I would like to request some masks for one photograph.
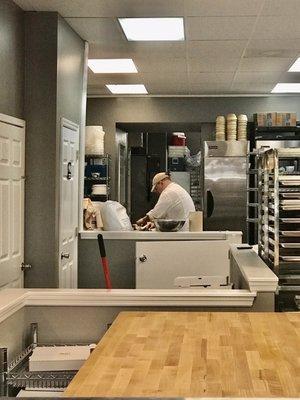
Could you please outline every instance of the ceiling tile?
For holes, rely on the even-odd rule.
[[[300,72],[285,72],[280,75],[280,79],[278,79],[276,83],[280,82],[287,83],[299,83],[300,81]]]
[[[230,91],[233,93],[243,93],[243,94],[247,93],[249,94],[270,93],[274,86],[274,84],[270,83],[259,83],[255,84],[252,82],[246,83],[238,82],[234,82],[231,87]]]
[[[135,57],[134,61],[139,72],[150,72],[160,74],[172,72],[186,72],[187,66],[186,59],[182,58],[177,58],[167,57],[156,59],[158,58],[143,58]]]
[[[89,58],[93,59],[94,58],[132,58],[134,53],[131,44],[121,41],[114,41],[116,42],[101,43],[89,42]]]
[[[156,83],[158,84],[162,84],[167,83],[165,84],[183,85],[183,84],[187,85],[187,73],[177,72],[172,72],[167,74],[147,73],[141,74],[141,78],[145,84],[152,84]]]
[[[274,83],[274,84],[278,82],[282,73],[277,71],[267,72],[262,71],[260,72],[239,72],[235,75],[234,82],[237,83],[255,83],[253,84],[260,83]]]
[[[212,83],[216,84],[223,83],[226,85],[230,84],[233,78],[234,74],[233,72],[224,73],[204,72],[202,73],[189,73],[189,81],[194,84],[200,84],[207,83],[211,84]]]
[[[145,83],[145,75],[141,74],[93,74],[93,73],[89,71],[88,83],[94,85],[118,84],[134,84]]]
[[[188,66],[190,72],[234,72],[239,64],[240,59],[238,58],[213,57],[197,58],[192,58],[188,59]]]
[[[144,84],[149,91],[149,87],[154,88],[158,91],[160,86],[164,87],[168,86],[169,87],[173,86],[177,88],[179,87],[184,88],[182,87],[188,88],[187,78],[187,74],[178,71],[161,74],[153,73],[124,74],[94,74],[89,70],[89,86],[97,87],[101,87],[107,84],[131,84],[140,83]]]
[[[287,70],[291,64],[293,60],[289,58],[266,57],[261,57],[259,58],[256,57],[252,58],[243,58],[240,63],[239,67],[239,71],[249,72],[268,71],[279,71],[283,72]]]
[[[260,9],[262,3],[261,0],[185,0],[185,15],[188,16],[246,16],[257,15]]]
[[[22,8],[26,10],[47,11],[57,11],[64,17],[139,17],[150,16],[154,17],[161,16],[183,16],[184,10],[184,0],[143,0],[145,1],[137,0],[63,0],[16,0],[16,3]]]
[[[212,83],[206,82],[195,84],[197,83],[190,82],[189,89],[190,94],[198,95],[211,94],[222,94],[228,91],[230,87],[230,83]]]
[[[95,43],[97,42],[90,43],[89,50],[89,57],[92,58],[122,58],[124,55],[126,58],[145,57],[161,57],[169,57],[184,58],[186,55],[186,46],[185,42],[175,43],[153,43],[141,43],[118,41],[112,41],[114,42],[100,43]]]
[[[187,82],[185,81],[175,82],[169,83],[171,82],[163,82],[159,83],[155,81],[154,81],[146,86],[149,94],[165,95],[179,95],[188,94],[187,91]]]
[[[237,58],[241,57],[243,51],[248,41],[236,40],[229,41],[225,41],[219,40],[221,41],[210,40],[212,41],[187,41],[187,52],[188,56],[193,58],[202,57],[216,57]]]
[[[284,16],[299,15],[300,13],[300,4],[299,0],[265,0],[262,12],[262,15],[267,16]]]
[[[186,35],[188,40],[240,40],[247,39],[250,37],[255,19],[255,17],[188,17],[186,20],[187,31]]]
[[[299,14],[293,14],[288,17],[286,16],[268,16],[260,17],[257,23],[255,31],[252,38],[260,40],[265,39],[281,40],[284,39],[300,39],[300,33]]]
[[[111,93],[109,91],[105,86],[101,85],[94,85],[88,84],[87,90],[87,94],[90,95],[107,95]]]
[[[299,53],[300,45],[300,38],[292,40],[288,39],[264,39],[258,38],[260,39],[254,39],[250,41],[248,45],[245,53],[245,57],[278,57],[283,58],[294,57],[296,58]]]
[[[250,48],[248,47],[245,52],[244,57],[247,58],[289,58],[291,59],[295,58],[296,59],[299,53],[299,51],[298,50],[288,49],[284,49],[280,48],[272,50],[270,49],[259,49],[254,47]]]

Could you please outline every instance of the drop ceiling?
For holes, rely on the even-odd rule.
[[[269,94],[277,82],[300,82],[300,73],[286,73],[289,68],[300,54],[300,0],[14,0],[22,9],[36,11],[58,11],[80,36],[89,42],[90,48],[89,58],[132,58],[138,70],[138,74],[95,74],[89,71],[88,80],[88,95],[111,95],[105,84],[145,84],[150,95],[173,95]],[[127,42],[116,17],[173,17],[184,16],[186,41],[182,42]]]

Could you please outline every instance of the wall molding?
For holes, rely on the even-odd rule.
[[[75,307],[104,307],[111,306],[116,307],[129,306],[136,307],[140,306],[157,307],[179,307],[177,306],[217,307],[222,308],[227,307],[252,307],[254,301],[258,293],[249,290],[189,289],[134,289],[117,289],[113,290],[101,289],[90,290],[78,289],[5,289],[0,292],[0,323],[22,308],[28,306],[53,306],[58,307],[62,306]]]

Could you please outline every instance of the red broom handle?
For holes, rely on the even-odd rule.
[[[107,289],[112,289],[111,279],[110,276],[110,272],[107,258],[105,257],[101,257],[103,269],[104,275],[106,286]]]
[[[103,236],[100,234],[98,234],[98,241],[101,258],[104,275],[106,286],[107,289],[111,289],[112,287],[110,275],[110,273],[108,261],[106,257],[106,253],[104,243]]]

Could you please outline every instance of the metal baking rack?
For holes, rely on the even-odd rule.
[[[250,152],[247,153],[247,242],[250,244],[256,244],[258,234],[257,230],[258,222],[258,209],[259,205],[258,198],[258,183],[260,180],[260,175],[261,171],[259,168],[259,160],[265,150],[266,149],[261,148],[259,149],[254,149]]]
[[[300,181],[300,149],[292,148],[288,149],[287,148],[268,150],[258,158],[258,168],[260,172],[258,186],[258,238],[259,254],[261,257],[279,277],[279,287],[282,292],[295,292],[298,296],[300,292]],[[289,166],[293,167],[290,172]]]
[[[68,346],[85,345],[87,344],[44,344],[38,343],[38,327],[36,323],[32,323],[31,326],[31,333],[32,343],[8,364],[7,357],[8,348],[1,348],[0,351],[1,365],[0,369],[1,379],[1,389],[0,394],[3,396],[8,396],[9,392],[9,388],[44,389],[54,389],[58,391],[65,389],[78,371],[76,370],[54,371],[35,371],[33,372],[29,371],[29,356],[33,353],[34,348],[44,346]]]

